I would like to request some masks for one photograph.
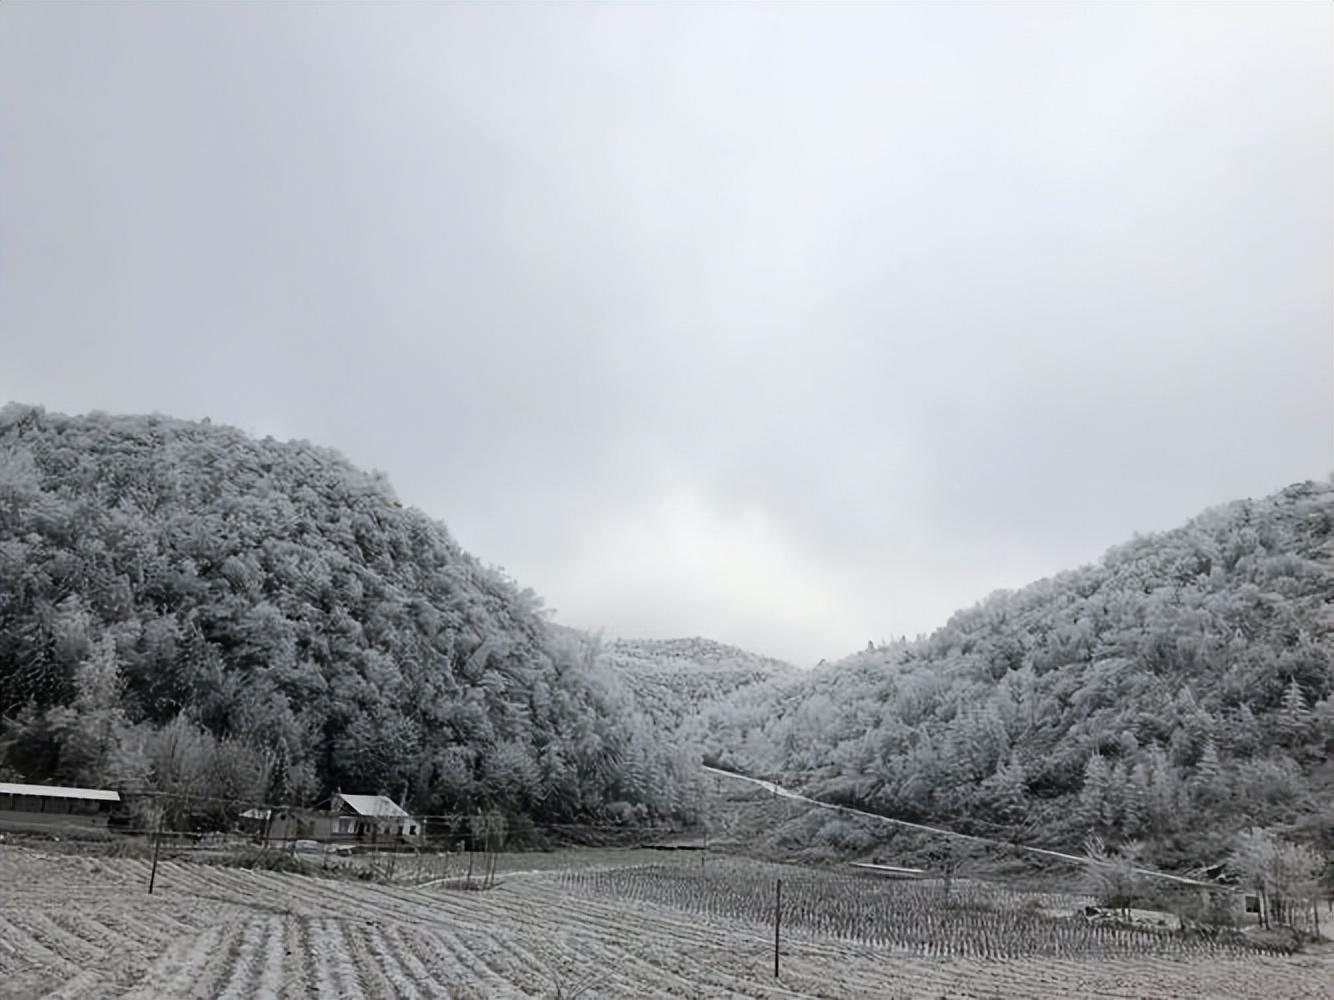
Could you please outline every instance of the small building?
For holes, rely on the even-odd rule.
[[[424,823],[412,816],[386,796],[336,793],[329,799],[328,808],[276,807],[257,807],[245,810],[238,816],[237,825],[240,830],[265,843],[283,843],[298,840],[312,840],[329,843],[354,844],[387,848],[397,845],[418,844],[424,840]]]
[[[280,843],[302,839],[328,840],[331,827],[328,813],[296,807],[280,807],[276,808],[253,808],[243,811],[238,818],[237,825],[241,831],[264,843]]]
[[[240,831],[255,838],[265,838],[271,833],[270,829],[273,816],[273,810],[266,808],[252,808],[243,811],[238,817],[237,826]]]
[[[332,836],[333,841],[353,842],[386,846],[398,843],[419,843],[423,835],[423,824],[386,796],[376,795],[346,794],[339,792],[331,798]]]
[[[106,829],[111,814],[122,802],[119,793],[113,790],[30,784],[0,783],[0,828],[15,830],[53,831],[63,829]]]
[[[238,816],[241,826],[253,832],[262,832],[272,817],[272,810],[265,808],[252,808],[244,811]]]

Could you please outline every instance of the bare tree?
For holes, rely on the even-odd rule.
[[[1265,927],[1272,924],[1291,926],[1299,914],[1304,914],[1319,892],[1319,881],[1326,864],[1319,854],[1306,846],[1287,842],[1272,831],[1264,829],[1250,829],[1238,835],[1228,865],[1243,881],[1245,886],[1256,891],[1260,899],[1260,920]]]
[[[1145,879],[1138,867],[1144,846],[1137,841],[1127,841],[1115,849],[1110,848],[1101,837],[1091,836],[1084,841],[1084,852],[1088,859],[1087,876],[1091,891],[1102,905],[1120,911],[1124,920],[1129,920],[1131,906],[1145,895]]]

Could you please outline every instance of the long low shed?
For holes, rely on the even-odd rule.
[[[11,829],[84,827],[105,828],[110,814],[121,801],[119,793],[113,790],[0,782],[0,827]]]

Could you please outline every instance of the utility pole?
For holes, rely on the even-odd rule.
[[[781,879],[777,879],[776,886],[774,921],[774,977],[779,978],[780,946],[781,904]]]

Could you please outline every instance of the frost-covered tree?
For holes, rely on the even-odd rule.
[[[1307,846],[1288,842],[1271,830],[1249,829],[1238,834],[1228,863],[1233,872],[1241,878],[1246,887],[1256,890],[1262,898],[1262,920],[1278,924],[1290,924],[1297,915],[1305,910],[1319,893],[1320,879],[1326,867],[1324,858]]]
[[[122,701],[125,684],[120,667],[113,636],[107,635],[88,649],[88,654],[73,671],[74,697],[71,704],[53,709],[48,715],[52,736],[59,746],[60,770],[64,777],[84,785],[103,787],[120,784],[140,770],[118,752],[128,740],[131,727]]]
[[[1112,772],[1107,760],[1099,753],[1093,753],[1085,765],[1083,785],[1080,794],[1080,805],[1083,822],[1093,831],[1108,831],[1115,827],[1117,812],[1111,794]]]
[[[303,442],[260,441],[224,427],[153,417],[66,417],[29,406],[0,411],[0,740],[5,766],[33,780],[96,780],[130,785],[157,780],[185,790],[192,738],[238,788],[260,775],[277,801],[315,803],[338,787],[370,791],[411,789],[414,808],[452,809],[485,801],[552,820],[597,814],[620,775],[634,701],[584,639],[553,627],[536,596],[462,550],[442,525],[399,503],[382,476],[362,474],[334,453]],[[642,763],[655,773],[634,783],[660,803],[684,801],[682,772],[671,755],[657,753]],[[91,702],[91,666],[107,636],[113,644],[120,688],[103,686]],[[554,795],[540,787],[544,756],[558,784]]]
[[[1277,714],[1276,724],[1282,734],[1286,746],[1291,749],[1297,749],[1305,743],[1312,720],[1312,713],[1301,685],[1295,676],[1290,681],[1284,692],[1280,710]]]
[[[1320,725],[1334,696],[1334,621],[1328,614],[1328,594],[1334,592],[1334,485],[1304,482],[1265,499],[1217,507],[1179,530],[1135,539],[1109,551],[1099,563],[992,596],[919,641],[859,653],[807,673],[757,686],[740,711],[721,709],[707,717],[710,751],[815,794],[867,805],[900,817],[994,824],[1014,835],[1038,836],[1069,849],[1090,831],[1120,840],[1141,837],[1148,861],[1213,863],[1230,834],[1247,823],[1292,823],[1312,807],[1312,765],[1334,751],[1330,727]],[[1024,764],[1024,816],[1010,813],[994,793],[1003,765],[1013,754]]]
[[[1086,874],[1090,889],[1102,905],[1122,911],[1123,918],[1129,919],[1129,910],[1146,896],[1148,886],[1140,869],[1145,846],[1139,841],[1128,840],[1113,848],[1100,837],[1092,836],[1084,841],[1084,852],[1087,859]]]

